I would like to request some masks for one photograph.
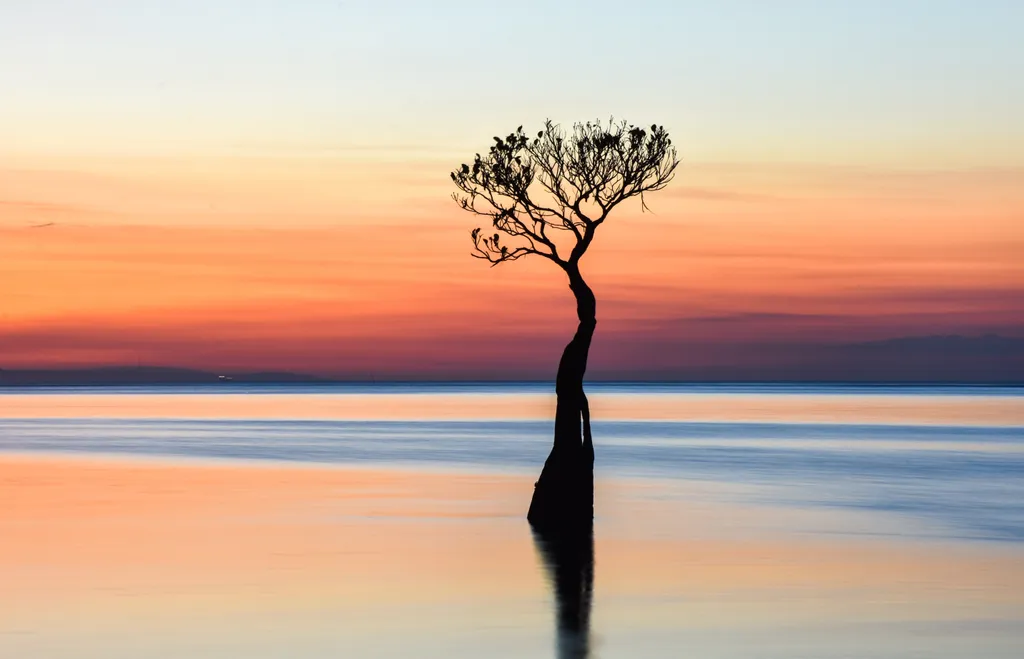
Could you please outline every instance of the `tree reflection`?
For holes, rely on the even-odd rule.
[[[543,561],[555,596],[557,635],[557,659],[582,659],[590,656],[590,619],[594,573],[594,542],[592,526],[558,532],[534,530],[534,542]]]

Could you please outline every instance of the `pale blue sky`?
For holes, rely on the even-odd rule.
[[[552,117],[563,121],[611,114],[667,124],[699,160],[877,161],[944,166],[1024,165],[1024,2],[1009,0],[772,1],[670,2],[362,2],[215,0],[164,2],[133,0],[9,0],[0,5],[0,140],[16,151],[210,149],[406,145],[440,148],[478,144],[479,136]]]

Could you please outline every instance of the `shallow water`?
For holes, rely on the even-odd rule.
[[[555,656],[575,656],[555,629],[554,594],[522,512],[550,442],[552,399],[541,386],[538,385],[7,390],[0,399],[0,657]],[[1024,645],[1024,390],[1011,388],[701,387],[605,385],[592,387],[598,469],[593,608],[589,624],[590,656],[827,657],[1019,657]]]

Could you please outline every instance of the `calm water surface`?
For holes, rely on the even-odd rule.
[[[549,448],[554,401],[547,387],[536,385],[382,385],[378,386],[0,389],[0,657],[317,657],[580,656],[583,651],[556,631],[553,595],[539,550],[523,518],[532,485]],[[596,385],[592,387],[598,479],[593,603],[588,635],[592,657],[1024,657],[1024,388]]]

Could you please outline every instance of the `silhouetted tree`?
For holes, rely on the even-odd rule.
[[[568,525],[592,525],[593,513],[593,449],[588,401],[582,388],[588,354],[596,322],[596,297],[581,275],[580,262],[601,226],[616,207],[627,199],[638,198],[645,210],[644,194],[664,188],[673,177],[679,159],[664,126],[653,125],[648,129],[613,121],[576,123],[568,134],[549,120],[535,138],[525,135],[522,126],[504,138],[496,137],[486,155],[477,154],[471,164],[464,164],[450,175],[459,191],[452,195],[462,209],[490,220],[491,228],[472,230],[473,255],[495,265],[527,256],[545,257],[564,271],[576,300],[579,324],[575,336],[563,352],[556,379],[557,403],[553,447],[536,485],[527,519],[539,529],[564,529]]]

